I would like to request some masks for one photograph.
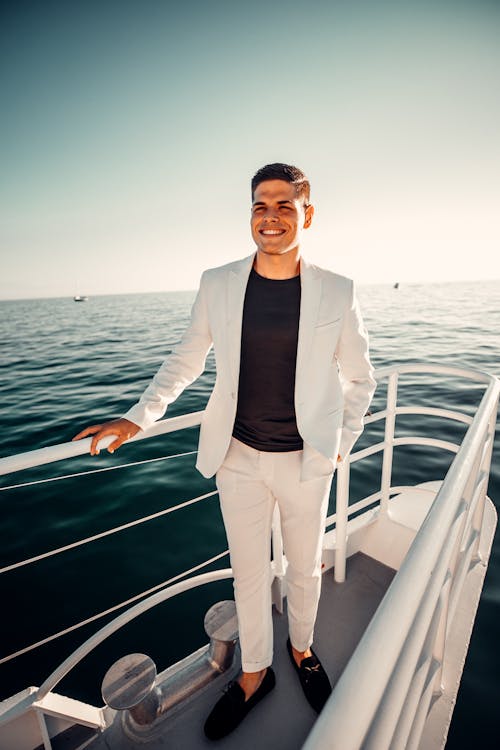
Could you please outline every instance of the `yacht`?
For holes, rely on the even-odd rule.
[[[216,744],[223,749],[315,750],[436,750],[444,748],[485,575],[497,521],[494,505],[487,493],[500,389],[500,381],[489,373],[447,365],[415,362],[381,368],[375,374],[384,407],[365,416],[365,435],[375,434],[375,441],[355,451],[337,467],[335,513],[328,516],[323,541],[323,581],[314,645],[335,688],[319,716],[307,705],[286,652],[286,562],[277,509],[273,520],[271,561],[276,688],[252,710],[236,730]],[[57,691],[60,681],[99,645],[101,652],[110,636],[158,605],[185,592],[233,578],[230,567],[202,570],[225,557],[226,551],[122,604],[119,613],[84,641],[37,686],[29,686],[0,703],[0,749],[5,750],[69,750],[198,749],[215,746],[203,734],[203,722],[225,686],[240,670],[237,614],[232,599],[212,602],[204,618],[206,641],[202,647],[160,671],[148,653],[147,632],[141,652],[125,653],[94,678],[101,685],[102,703],[93,706]],[[444,382],[480,389],[481,399],[475,411],[414,404],[400,397],[401,385],[409,380],[439,389]],[[23,470],[89,453],[90,437],[0,459],[0,473],[21,484]],[[433,461],[422,466],[424,481],[411,486],[394,483],[398,446],[424,446],[429,450],[454,454],[445,476],[436,476]],[[461,442],[433,436],[396,432],[398,417],[406,415],[463,426]],[[380,487],[358,501],[350,500],[350,473],[377,453],[381,462]],[[200,425],[202,411],[162,420],[129,441],[142,440]],[[112,534],[124,529],[125,525],[23,561],[14,561],[1,571],[2,575]],[[41,644],[5,656],[0,662],[12,661]],[[194,505],[217,493],[211,491],[188,501]],[[159,517],[185,506],[186,502],[155,514]],[[150,515],[125,526],[152,520]],[[104,449],[113,438],[100,442]]]

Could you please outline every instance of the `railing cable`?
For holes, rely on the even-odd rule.
[[[161,583],[126,600],[63,630],[56,633],[0,659],[0,665],[18,657],[69,633],[76,630],[126,606],[145,597],[155,591],[165,588],[174,582],[220,559],[228,554],[228,550],[225,551]]]
[[[8,572],[69,550],[97,540],[121,531],[160,517],[208,498],[217,494],[217,489],[182,503],[155,513],[113,528],[86,538],[61,547],[4,567],[0,569],[0,574]]]
[[[142,460],[116,466],[104,467],[96,469],[75,473],[26,482],[8,486],[0,487],[0,491],[3,491],[36,485],[66,479],[122,469],[145,464],[196,454],[197,450],[188,452]]]

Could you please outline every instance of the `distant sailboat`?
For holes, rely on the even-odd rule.
[[[399,282],[396,282],[394,285],[394,289],[398,289],[399,287]]]

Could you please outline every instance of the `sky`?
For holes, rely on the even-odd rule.
[[[264,164],[279,161],[298,165],[310,178],[315,215],[301,250],[309,260],[355,279],[359,284],[500,279],[500,2],[481,0],[360,1],[308,0],[174,2],[115,0],[59,2],[18,0],[0,4],[0,299],[107,294],[196,289],[203,270],[249,255],[255,249],[249,232],[251,176]]]

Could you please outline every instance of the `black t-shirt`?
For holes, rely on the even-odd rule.
[[[300,275],[287,279],[279,280],[262,277],[252,268],[250,273],[245,296],[242,325],[241,352],[237,412],[232,436],[248,445],[262,451],[290,451],[303,449],[303,442],[297,428],[294,404],[295,375],[301,291]]]

